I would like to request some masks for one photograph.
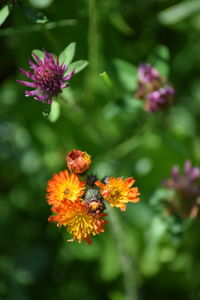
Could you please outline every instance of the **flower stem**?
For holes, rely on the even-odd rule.
[[[95,95],[97,90],[98,83],[99,63],[100,59],[99,54],[99,40],[100,38],[98,30],[97,9],[97,5],[96,0],[88,0],[88,57],[89,65],[86,83],[86,94],[85,101],[87,101],[87,105],[92,105],[95,99]]]
[[[109,207],[109,212],[112,229],[116,239],[118,248],[119,257],[121,264],[122,271],[124,279],[124,285],[126,297],[126,300],[139,300],[138,296],[136,282],[136,276],[133,264],[133,260],[129,255],[126,250],[124,238],[123,230],[119,217],[117,213],[114,209],[110,208]]]
[[[89,23],[88,42],[88,56],[90,64],[90,71],[92,74],[98,70],[98,65],[99,59],[98,61],[99,47],[99,39],[97,25],[97,15],[96,4],[96,0],[89,0]]]

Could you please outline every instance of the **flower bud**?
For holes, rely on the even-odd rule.
[[[94,186],[96,181],[98,180],[98,177],[97,176],[93,174],[89,174],[87,177],[86,183],[91,186]]]
[[[81,174],[85,172],[89,169],[91,163],[91,159],[89,154],[86,152],[84,152],[79,150],[75,150],[75,149],[68,153],[68,154],[66,158],[66,162],[69,170],[72,172],[79,174]]]
[[[96,197],[93,197],[95,198],[91,198],[87,203],[88,207],[88,212],[97,215],[95,214],[99,214],[104,211],[105,207],[105,205],[101,199]]]

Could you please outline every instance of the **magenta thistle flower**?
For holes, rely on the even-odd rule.
[[[162,88],[160,89],[149,94],[148,93],[147,100],[145,106],[146,110],[151,112],[155,112],[157,111],[166,109],[171,103],[174,97],[175,93],[175,91],[173,87],[172,86],[168,86],[164,88]]]
[[[179,213],[183,218],[190,216],[192,217],[196,217],[200,210],[200,167],[191,167],[191,163],[188,159],[185,163],[184,171],[182,174],[179,170],[179,167],[175,166],[172,170],[171,177],[164,181],[164,186],[170,189],[174,190],[175,194],[173,198],[167,201],[169,205],[170,211],[175,211]]]
[[[42,61],[37,55],[33,53],[33,55],[37,63],[37,64],[30,60],[29,61],[30,67],[34,72],[26,71],[20,67],[20,71],[27,77],[32,80],[32,82],[26,81],[16,80],[21,84],[35,89],[31,91],[25,91],[25,96],[34,96],[34,99],[40,101],[50,104],[52,103],[52,98],[57,96],[61,93],[63,88],[64,88],[70,85],[67,82],[72,76],[75,72],[75,70],[71,71],[69,74],[65,75],[68,68],[68,66],[63,64],[59,64],[58,57],[54,59],[52,54],[48,53],[43,49],[44,55],[44,60]]]

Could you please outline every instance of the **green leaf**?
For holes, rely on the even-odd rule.
[[[47,17],[40,12],[36,11],[38,10],[33,9],[25,4],[21,2],[19,2],[19,6],[24,15],[30,20],[34,23],[43,24],[44,24],[48,21]]]
[[[121,32],[124,34],[129,35],[133,34],[134,31],[128,24],[125,20],[120,13],[116,12],[113,12],[110,16],[110,20],[113,25]]]
[[[36,49],[35,48],[32,52],[32,56],[36,62],[37,62],[34,56],[33,57],[33,53],[36,55],[43,61],[44,57],[44,52],[40,50]]]
[[[59,56],[59,61],[60,63],[64,63],[65,65],[69,65],[72,60],[73,60],[75,53],[76,47],[76,43],[74,42],[72,43],[71,43],[63,50]]]
[[[9,5],[5,5],[0,11],[0,26],[2,25],[8,16],[12,8],[12,5],[8,4]]]
[[[75,74],[79,73],[81,71],[88,65],[88,61],[84,60],[80,60],[75,62],[74,62],[69,65],[69,67],[68,71],[70,71],[75,70]]]
[[[56,101],[54,100],[52,103],[51,107],[51,111],[49,116],[48,118],[52,123],[57,121],[60,115],[60,104]]]
[[[106,74],[108,73],[104,71],[103,73],[99,74],[100,76],[106,84],[107,86],[112,87],[113,85],[112,81],[108,74]]]
[[[74,26],[77,24],[77,20],[71,19],[61,20],[54,22],[49,22],[45,24],[33,24],[28,26],[24,26],[14,27],[7,28],[0,30],[0,36],[6,36],[24,33],[40,32],[44,30],[44,29],[48,30],[52,30],[56,28],[60,28],[68,26]]]
[[[48,104],[46,101],[43,105],[42,112],[43,116],[46,118],[48,117],[51,111],[51,105],[53,104]]]
[[[39,0],[29,0],[29,1],[33,7],[40,9],[42,8],[42,9],[46,8],[51,5],[54,0],[41,0],[43,1]]]
[[[119,59],[114,59],[113,62],[115,68],[116,74],[117,72],[117,77],[123,87],[129,91],[133,92],[136,89],[137,85],[137,79],[136,81],[137,75],[137,69],[134,65],[129,63],[129,62]]]
[[[158,14],[158,18],[160,22],[166,25],[172,25],[179,22],[184,20],[194,15],[195,14],[199,13],[200,9],[200,1],[198,0],[189,0],[187,1],[183,1],[166,9],[162,11]]]

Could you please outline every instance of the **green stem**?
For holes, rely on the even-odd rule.
[[[115,236],[117,242],[119,257],[121,264],[124,280],[124,286],[127,300],[136,300],[140,299],[138,297],[136,281],[137,281],[133,264],[133,255],[131,259],[127,252],[125,245],[123,230],[119,217],[114,209],[110,208],[109,209],[109,214],[113,232]]]
[[[97,18],[96,7],[96,0],[89,0],[89,23],[88,42],[88,57],[90,64],[90,72],[93,74],[98,68],[98,50],[99,46],[98,39]]]
[[[95,95],[97,88],[97,79],[99,71],[99,40],[97,16],[96,0],[88,0],[88,7],[89,11],[88,12],[89,16],[88,33],[88,57],[89,65],[87,78],[86,85],[86,94],[85,101],[87,101],[89,105],[93,103],[95,99]]]

